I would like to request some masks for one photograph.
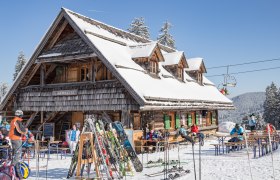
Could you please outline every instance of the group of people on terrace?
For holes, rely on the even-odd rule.
[[[236,123],[235,127],[231,130],[230,135],[237,135],[229,140],[229,142],[238,142],[243,140],[244,129],[240,124]],[[250,119],[248,123],[250,131],[253,132],[256,130],[256,122],[254,113],[250,115]],[[270,123],[267,123],[265,127],[264,128],[264,132],[271,133],[271,134],[275,132],[276,132],[276,128]]]
[[[179,137],[180,136],[182,137],[184,141],[192,143],[193,146],[195,142],[195,140],[193,139],[198,138],[200,143],[202,141],[204,142],[204,134],[200,132],[199,127],[195,124],[194,124],[189,128],[191,129],[186,129],[184,125],[181,125],[181,127],[177,129],[177,132],[175,136]],[[162,130],[155,130],[154,128],[152,129],[147,129],[145,140],[147,140],[146,145],[149,146],[156,146],[156,143],[160,141],[164,141],[165,137],[170,135],[168,134],[170,133],[165,132]],[[202,145],[205,143],[200,144]]]

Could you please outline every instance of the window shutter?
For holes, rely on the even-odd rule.
[[[190,127],[192,124],[192,118],[191,114],[188,114],[188,126]]]
[[[175,127],[176,129],[180,128],[181,123],[180,122],[180,116],[177,114],[176,113],[175,120]]]
[[[166,129],[170,129],[170,116],[169,116],[165,114],[164,117],[164,128]]]
[[[196,112],[196,125],[199,125],[199,114],[200,113]]]

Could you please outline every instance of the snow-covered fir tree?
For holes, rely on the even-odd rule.
[[[170,28],[173,26],[168,22],[166,21],[161,28],[160,33],[158,39],[159,43],[172,48],[175,48],[175,40],[174,40],[172,35],[170,35]]]
[[[275,84],[272,81],[272,84],[266,88],[266,98],[264,104],[264,114],[263,116],[265,121],[273,124],[274,126],[277,119],[278,113],[279,115],[277,108],[277,100],[278,90]]]
[[[130,25],[129,29],[127,30],[132,33],[140,36],[144,38],[149,39],[150,35],[149,31],[149,27],[145,25],[145,21],[143,17],[139,17],[141,18],[134,18],[134,19]]]
[[[4,82],[1,82],[0,85],[0,102],[1,102],[3,97],[4,97],[7,92],[8,88],[8,84]]]
[[[22,50],[19,54],[17,62],[15,66],[15,72],[13,76],[13,80],[15,80],[19,73],[26,63],[26,59],[24,54]]]

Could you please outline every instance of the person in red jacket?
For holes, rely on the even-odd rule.
[[[191,127],[191,131],[195,137],[195,134],[199,139],[199,141],[203,147],[204,143],[204,134],[200,132],[199,131],[199,127],[195,124],[194,123]]]
[[[268,123],[265,128],[265,131],[268,132],[269,130],[270,134],[271,134],[275,132],[276,132],[276,128],[270,123]]]

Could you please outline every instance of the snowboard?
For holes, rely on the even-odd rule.
[[[120,121],[119,123],[118,121],[112,123],[113,128],[115,128],[117,132],[119,139],[121,143],[127,152],[128,156],[129,156],[132,163],[136,172],[142,172],[143,170],[143,166],[136,153],[134,149],[129,141],[129,140],[124,130],[123,126]]]

